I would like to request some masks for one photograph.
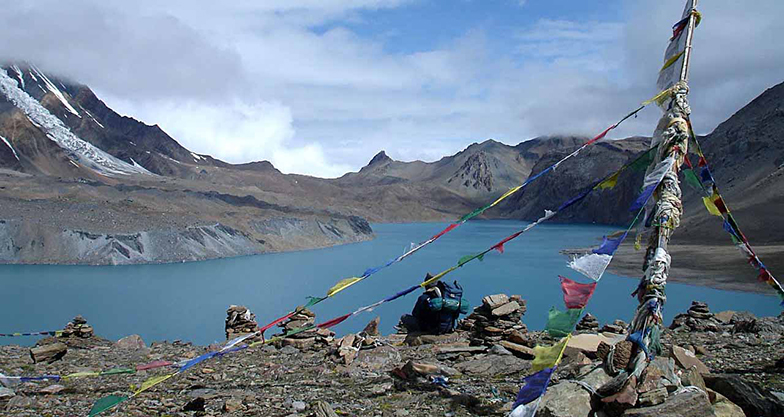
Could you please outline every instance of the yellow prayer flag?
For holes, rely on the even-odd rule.
[[[647,106],[653,102],[655,102],[660,105],[665,99],[669,97],[672,92],[672,88],[668,88],[660,92],[655,96],[648,100],[642,103],[643,106]]]
[[[571,335],[565,337],[557,344],[549,347],[537,346],[534,349],[534,353],[535,357],[532,364],[532,369],[534,373],[554,366],[559,362],[568,341]]]
[[[619,177],[620,171],[618,171],[610,177],[605,180],[599,184],[598,183],[598,188],[603,189],[611,189],[615,187],[617,183]]]
[[[702,197],[703,201],[704,204],[709,213],[716,216],[722,216],[722,214],[714,203],[711,197]]]
[[[440,280],[442,277],[458,268],[458,266],[454,266],[436,275],[420,284],[421,287],[425,287]]]
[[[490,206],[487,207],[490,208],[496,205],[502,201],[522,188],[522,184],[509,190],[490,205]]]
[[[347,278],[340,281],[327,291],[327,296],[330,297],[358,282],[362,280],[362,278],[356,277],[350,277],[352,278]]]
[[[161,383],[177,374],[172,372],[172,374],[160,375],[149,379],[143,382],[140,388],[136,391],[132,394],[135,396],[151,388],[156,385]]]
[[[664,64],[662,68],[661,67],[660,72],[663,71],[674,64],[679,59],[683,56],[684,52],[685,51],[681,51],[667,60]]]
[[[74,373],[63,376],[62,379],[67,379],[85,377],[94,376],[98,376],[101,374],[98,372],[76,372],[78,373]]]

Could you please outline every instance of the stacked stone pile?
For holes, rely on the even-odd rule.
[[[255,315],[247,307],[243,306],[231,305],[227,310],[227,317],[225,321],[225,334],[228,341],[237,337],[255,332],[257,330],[258,326]]]
[[[92,326],[88,325],[86,320],[81,315],[77,315],[72,321],[67,324],[60,335],[62,337],[69,337],[88,338],[93,337],[94,333]]]
[[[687,329],[693,331],[720,331],[722,323],[711,313],[706,303],[697,301],[693,301],[687,312],[679,314],[674,318],[670,328],[674,330],[680,328]]]
[[[579,322],[576,327],[577,332],[584,331],[589,331],[594,332],[599,329],[599,323],[597,318],[591,314],[587,312]]]
[[[622,320],[617,319],[612,323],[605,324],[601,329],[601,332],[611,333],[618,334],[624,334],[628,328],[628,324]]]
[[[527,328],[520,320],[526,311],[526,302],[518,295],[507,296],[506,294],[497,294],[484,297],[481,306],[475,308],[473,312],[461,322],[461,329],[470,331],[471,344],[492,346],[499,344],[514,353],[529,357],[532,352],[527,347],[532,347],[533,342],[526,336]]]
[[[302,350],[327,345],[333,342],[335,333],[328,329],[320,329],[315,328],[294,334],[293,334],[282,339],[280,343],[283,346],[292,346]],[[309,327],[315,325],[315,313],[306,308],[298,308],[295,314],[285,321],[277,325],[281,328],[283,335],[287,332],[301,328]]]

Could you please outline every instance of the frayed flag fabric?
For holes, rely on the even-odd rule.
[[[513,405],[513,409],[521,405],[532,403],[544,394],[553,372],[555,368],[547,368],[523,379],[524,384],[519,391]]]

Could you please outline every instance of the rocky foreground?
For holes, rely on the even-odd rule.
[[[458,332],[440,336],[409,334],[377,335],[378,320],[373,320],[363,332],[338,338],[326,330],[306,332],[270,345],[246,349],[202,363],[158,385],[103,415],[130,416],[429,416],[508,415],[523,378],[531,373],[534,345],[557,342],[545,333],[528,331],[520,319],[525,312],[525,301],[518,296],[492,295],[462,322]],[[540,406],[538,416],[784,416],[784,346],[784,316],[759,318],[747,313],[723,312],[713,314],[704,303],[695,302],[687,312],[677,316],[662,338],[665,354],[654,359],[635,389],[624,389],[616,395],[603,396],[600,388],[611,379],[601,361],[606,346],[624,338],[625,323],[618,321],[602,326],[589,314],[580,322]],[[182,341],[145,343],[136,335],[112,342],[93,335],[94,329],[78,317],[58,336],[40,340],[36,347],[0,346],[0,372],[6,375],[32,376],[104,371],[116,368],[133,368],[144,363],[190,359],[221,347],[197,346]],[[95,400],[111,394],[126,395],[151,377],[174,372],[167,367],[127,374],[84,377],[58,381],[21,383],[0,388],[0,408],[6,416],[58,416],[87,415]],[[225,328],[231,338],[254,323],[255,317],[243,307],[230,307]],[[313,321],[312,313],[303,310],[289,322],[279,324],[282,330]],[[616,363],[623,350],[619,344],[615,354]]]

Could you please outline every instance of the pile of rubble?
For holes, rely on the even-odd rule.
[[[697,301],[693,301],[687,312],[676,315],[670,327],[672,329],[684,328],[693,331],[720,331],[722,323],[711,313],[706,303]]]
[[[301,350],[313,348],[320,348],[333,342],[335,333],[328,329],[314,328],[316,314],[306,308],[299,307],[294,315],[277,325],[283,332],[277,336],[285,335],[288,332],[298,329],[312,327],[311,329],[292,334],[281,339],[279,343],[280,346],[292,346]]]
[[[225,332],[227,340],[230,340],[243,335],[253,333],[257,330],[258,326],[255,315],[247,307],[243,306],[232,305],[226,310],[227,316],[225,323]]]
[[[506,294],[488,295],[482,299],[482,305],[478,307],[467,317],[461,321],[460,328],[470,332],[470,341],[472,345],[484,345],[489,346],[500,345],[516,354],[527,357],[533,354],[530,348],[535,344],[530,338],[526,337],[527,327],[521,320],[526,310],[526,303],[520,295],[507,296]]]
[[[92,326],[88,325],[86,320],[81,315],[77,315],[72,321],[68,323],[64,329],[59,334],[60,337],[69,337],[88,338],[93,337],[94,333]]]

